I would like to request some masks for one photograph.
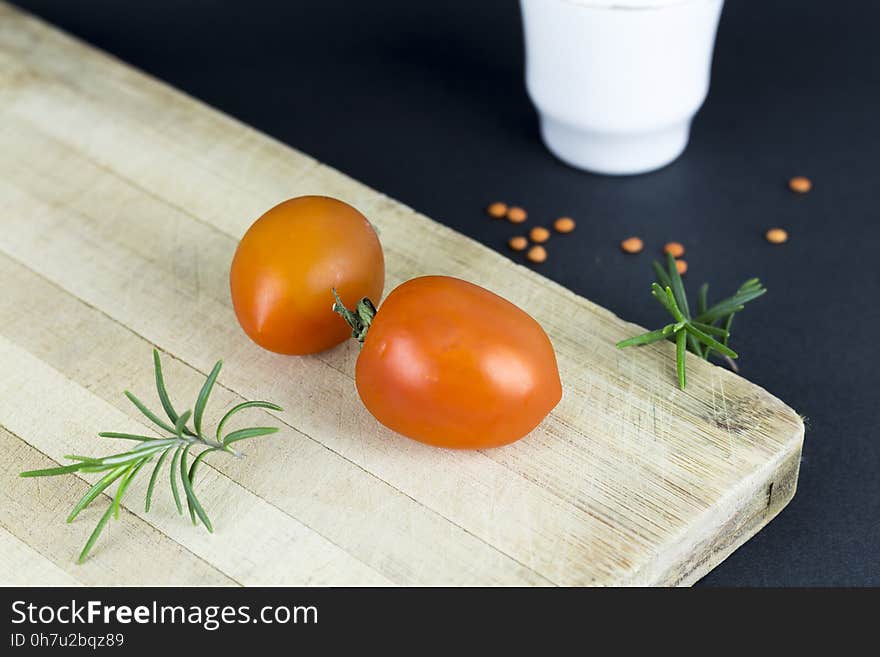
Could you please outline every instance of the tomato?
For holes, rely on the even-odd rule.
[[[544,330],[532,317],[506,300],[474,284],[446,276],[428,276],[411,280],[394,289],[368,324],[356,367],[356,386],[364,405],[379,422],[399,433],[424,443],[450,448],[485,448],[503,445],[519,439],[534,429],[561,399],[562,391],[554,349]]]
[[[384,287],[384,259],[379,239],[367,219],[353,207],[336,199],[320,196],[304,196],[285,201],[266,212],[248,229],[235,252],[230,271],[231,296],[237,318],[245,332],[255,343],[271,351],[286,354],[307,354],[321,351],[340,343],[352,334],[332,311],[333,297],[330,289],[335,288],[343,300],[354,302],[365,296],[378,299]]]

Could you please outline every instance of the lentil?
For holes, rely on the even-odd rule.
[[[508,220],[513,223],[523,223],[527,218],[527,213],[522,207],[513,206],[508,209],[506,215]]]
[[[547,257],[547,253],[544,247],[539,245],[535,245],[530,248],[527,252],[526,257],[530,262],[537,263],[542,263],[546,261]]]
[[[525,237],[521,236],[516,236],[511,238],[508,242],[510,248],[515,251],[522,251],[526,249],[528,245],[528,241]]]
[[[574,220],[570,217],[567,216],[556,219],[553,225],[555,230],[560,233],[569,233],[574,230],[576,225]]]
[[[487,208],[487,212],[491,217],[496,218],[503,218],[507,213],[508,207],[505,203],[501,202],[492,202]]]
[[[788,237],[788,232],[781,228],[771,228],[765,233],[765,237],[767,241],[773,244],[781,244],[787,241]]]
[[[679,258],[685,254],[685,250],[682,244],[677,242],[668,242],[663,248],[663,252],[671,255],[675,258]]]
[[[789,184],[789,188],[794,192],[803,194],[809,192],[812,188],[812,183],[810,179],[802,176],[797,176],[790,179]]]
[[[621,242],[620,246],[623,251],[627,253],[634,254],[641,252],[644,246],[643,241],[637,237],[629,237]]]
[[[536,243],[543,243],[547,241],[550,236],[550,232],[545,227],[537,226],[531,229],[529,236],[532,241]]]

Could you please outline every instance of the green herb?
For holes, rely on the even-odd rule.
[[[658,280],[652,284],[652,296],[668,311],[675,321],[658,330],[648,332],[617,343],[618,348],[643,345],[666,339],[675,341],[678,384],[681,389],[686,388],[685,351],[689,350],[707,361],[710,355],[720,355],[736,372],[737,368],[733,360],[739,356],[728,345],[734,315],[743,309],[745,304],[766,293],[766,289],[757,278],[749,279],[730,297],[710,306],[707,301],[708,284],[703,284],[698,291],[695,317],[691,314],[682,280],[673,257],[667,254],[667,269],[655,261],[653,265]]]
[[[168,456],[172,454],[170,473],[171,490],[179,513],[183,513],[178,478],[182,484],[189,513],[194,525],[199,519],[210,533],[213,527],[194,490],[194,479],[198,465],[210,452],[221,451],[241,457],[232,447],[233,442],[277,432],[275,427],[258,427],[235,430],[221,437],[222,428],[232,416],[243,409],[255,407],[281,411],[278,405],[263,401],[249,401],[236,405],[224,415],[217,426],[216,439],[210,439],[202,432],[202,419],[207,402],[222,365],[222,361],[218,361],[207,378],[199,394],[193,411],[176,412],[166,392],[158,351],[153,350],[157,393],[170,424],[161,419],[130,392],[124,391],[127,397],[148,419],[170,436],[160,437],[114,432],[100,432],[98,436],[135,441],[140,444],[128,451],[97,458],[73,455],[66,456],[73,464],[41,470],[22,472],[21,477],[53,476],[77,472],[102,472],[106,473],[76,504],[67,518],[69,523],[114,482],[119,481],[110,505],[98,522],[79,556],[79,564],[84,561],[111,516],[118,518],[120,504],[126,491],[137,474],[148,463],[158,457],[150,477],[146,495],[145,512],[149,512],[154,488],[161,469]],[[201,450],[188,466],[188,458],[194,449]],[[189,417],[193,417],[193,429],[187,426]]]

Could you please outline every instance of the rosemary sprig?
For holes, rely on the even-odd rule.
[[[666,339],[676,342],[676,367],[679,387],[683,390],[686,386],[685,351],[689,350],[705,360],[716,354],[724,358],[733,370],[738,370],[733,360],[739,356],[728,346],[734,314],[743,310],[745,304],[763,295],[767,291],[757,278],[749,279],[730,297],[710,306],[707,300],[709,284],[703,284],[698,291],[695,317],[691,314],[682,280],[673,257],[667,254],[667,268],[655,261],[653,265],[658,280],[652,284],[652,296],[668,311],[675,321],[663,327],[617,343],[618,348],[643,345]]]
[[[119,481],[116,491],[109,506],[96,525],[79,556],[79,564],[85,560],[111,516],[118,518],[122,498],[138,472],[157,456],[158,460],[153,468],[146,493],[145,512],[149,512],[154,488],[163,465],[171,453],[170,483],[173,497],[179,513],[183,513],[178,479],[182,485],[190,517],[194,525],[200,520],[209,532],[213,532],[213,527],[194,490],[195,473],[198,465],[210,452],[223,451],[238,457],[242,456],[231,447],[234,442],[278,432],[276,427],[256,427],[236,430],[222,436],[222,431],[228,420],[238,412],[247,408],[263,408],[278,411],[283,410],[279,405],[263,401],[249,401],[236,405],[224,415],[217,426],[216,439],[209,438],[203,433],[202,420],[209,396],[222,366],[222,361],[217,362],[202,387],[193,410],[177,414],[166,391],[158,350],[153,350],[156,386],[159,399],[171,424],[161,419],[128,390],[124,394],[146,417],[169,436],[160,437],[114,432],[100,432],[98,436],[134,441],[140,443],[128,451],[97,458],[72,455],[64,457],[75,462],[69,465],[24,472],[19,475],[25,477],[56,476],[80,471],[84,473],[101,472],[106,473],[76,504],[67,518],[68,524],[114,482]],[[188,459],[194,449],[201,449],[188,466]],[[193,420],[193,429],[186,425],[191,416]]]

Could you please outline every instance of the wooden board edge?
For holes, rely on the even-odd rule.
[[[748,481],[748,485],[738,492],[737,497],[742,503],[735,506],[733,512],[712,532],[710,540],[688,552],[691,557],[676,560],[652,584],[659,586],[691,586],[715,568],[762,529],[782,511],[794,497],[796,492],[804,437],[804,424],[798,415],[800,426],[779,456]]]

